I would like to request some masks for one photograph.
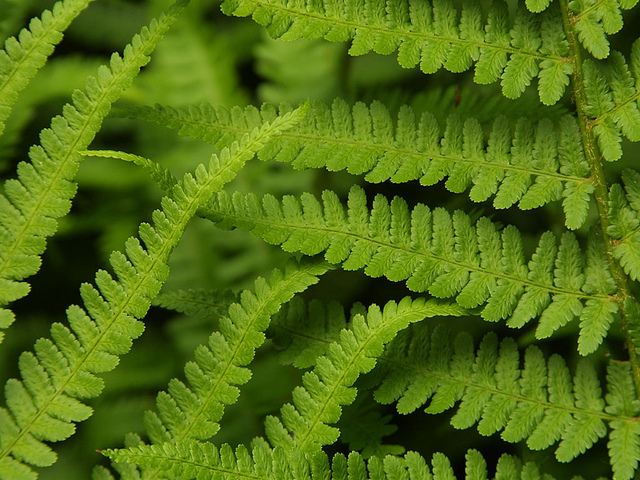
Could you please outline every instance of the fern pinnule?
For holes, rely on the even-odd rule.
[[[126,242],[125,254],[115,251],[109,259],[117,278],[102,269],[96,275],[96,288],[88,284],[81,285],[81,295],[86,309],[73,305],[67,311],[70,328],[56,322],[51,329],[52,340],[42,338],[36,342],[35,353],[25,352],[20,356],[20,370],[23,380],[8,379],[5,393],[8,409],[0,409],[0,429],[3,433],[0,464],[7,467],[0,470],[2,480],[32,478],[28,464],[39,466],[51,465],[56,460],[55,453],[41,441],[60,441],[71,435],[75,428],[73,423],[87,419],[91,410],[76,399],[96,397],[102,391],[102,381],[94,375],[113,370],[119,362],[118,356],[127,353],[134,339],[141,335],[144,327],[138,319],[144,316],[168,275],[167,263],[169,256],[198,207],[233,178],[235,174],[255,153],[269,136],[289,127],[305,113],[303,109],[278,118],[272,124],[266,124],[212,158],[208,167],[200,165],[193,175],[187,174],[161,202],[161,209],[152,213],[154,226],[144,223],[140,225],[139,234],[146,247],[135,237]],[[21,472],[18,477],[3,476],[5,472]]]
[[[41,145],[31,147],[29,154],[32,163],[22,162],[18,165],[18,178],[6,180],[3,193],[0,197],[0,296],[0,327],[6,328],[13,320],[13,313],[2,307],[28,294],[29,285],[21,280],[36,273],[40,266],[40,256],[46,248],[46,238],[56,233],[57,219],[67,215],[77,188],[73,180],[82,158],[78,152],[86,149],[99,129],[111,106],[130,85],[142,66],[148,63],[150,53],[186,5],[186,1],[180,0],[172,9],[146,27],[126,46],[122,57],[117,54],[112,55],[109,67],[103,66],[99,69],[96,77],[89,77],[86,82],[86,92],[75,91],[71,103],[63,106],[63,115],[54,117],[49,128],[44,129],[40,134]],[[3,335],[0,331],[0,342]]]
[[[10,37],[5,42],[5,48],[0,51],[0,136],[3,132],[6,120],[9,116],[20,91],[22,91],[45,63],[57,44],[62,40],[63,33],[70,24],[93,0],[63,0],[54,4],[51,11],[46,9],[39,18],[32,18],[28,29],[21,30],[17,37]]]
[[[475,2],[463,2],[460,13],[450,1],[409,1],[369,0],[356,4],[344,4],[338,0],[328,0],[321,2],[304,1],[291,4],[285,0],[226,0],[222,5],[222,11],[227,15],[250,16],[267,30],[272,37],[286,40],[324,38],[330,41],[351,41],[350,55],[361,55],[373,50],[380,54],[390,54],[397,50],[399,64],[406,69],[419,65],[423,73],[434,73],[443,67],[452,72],[463,72],[475,65],[475,82],[486,84],[501,80],[503,92],[509,98],[518,98],[536,75],[540,78],[538,88],[541,101],[549,105],[557,102],[563,94],[573,69],[568,56],[568,48],[561,20],[554,7],[541,14],[532,14],[521,4],[514,5],[515,19],[512,26],[507,6],[499,2],[492,3],[485,17],[481,6]]]
[[[392,119],[388,109],[378,101],[368,106],[360,102],[352,106],[337,98],[331,106],[314,101],[306,118],[293,129],[268,143],[258,156],[263,160],[274,160],[290,163],[297,169],[325,168],[331,171],[345,170],[356,175],[365,174],[365,181],[377,183],[389,180],[397,184],[417,180],[424,185],[433,185],[447,177],[445,187],[456,194],[470,188],[469,196],[474,202],[482,202],[494,195],[494,207],[502,209],[517,204],[522,209],[533,209],[562,198],[567,226],[572,229],[580,228],[586,219],[594,186],[589,177],[589,168],[583,153],[577,121],[567,114],[556,121],[545,118],[535,125],[522,117],[513,128],[505,117],[498,117],[494,122],[486,140],[483,126],[473,118],[464,119],[455,114],[448,117],[444,132],[432,114],[425,112],[418,118],[409,106],[400,107],[397,119]],[[259,111],[254,107],[227,109],[206,105],[195,107],[172,108],[159,106],[131,108],[119,112],[134,118],[140,118],[177,129],[181,135],[202,139],[216,145],[222,145],[278,114],[275,108],[265,103]],[[282,104],[279,111],[287,111],[292,107]]]
[[[599,147],[606,161],[615,161],[620,159],[622,155],[622,136],[634,142],[640,141],[640,110],[638,106],[640,95],[636,86],[640,80],[640,40],[636,40],[632,45],[629,65],[621,52],[613,51],[606,61],[597,63],[589,59],[585,60],[583,66],[585,91],[587,104],[583,110],[597,140]]]
[[[529,448],[536,450],[546,449],[557,443],[556,458],[567,463],[590,448],[609,431],[608,447],[615,478],[628,479],[633,477],[640,453],[640,429],[636,423],[640,407],[637,402],[629,363],[612,361],[607,368],[608,394],[603,398],[596,371],[588,359],[580,359],[573,380],[565,361],[557,354],[546,359],[536,346],[527,347],[524,356],[524,368],[520,367],[521,355],[514,341],[508,337],[499,342],[495,333],[486,334],[476,352],[471,337],[465,333],[458,334],[454,340],[444,326],[430,331],[426,325],[419,325],[399,336],[388,348],[380,363],[383,369],[377,374],[383,380],[374,397],[382,403],[396,402],[399,413],[410,413],[429,401],[425,412],[435,414],[452,408],[460,402],[450,424],[462,430],[476,424],[480,434],[490,435],[500,431],[503,439],[510,442],[526,441]]]
[[[323,252],[330,263],[341,263],[346,270],[364,269],[365,274],[374,277],[384,276],[393,281],[404,281],[412,291],[429,293],[439,298],[455,297],[461,306],[472,309],[483,306],[481,316],[488,321],[506,320],[508,325],[519,328],[539,316],[537,336],[544,339],[573,319],[580,318],[579,352],[585,354],[594,351],[601,343],[618,310],[618,304],[611,295],[617,289],[608,269],[603,243],[594,235],[585,258],[573,233],[566,232],[558,243],[551,232],[543,234],[530,261],[526,263],[520,234],[513,226],[500,230],[484,216],[473,225],[469,216],[459,210],[451,214],[440,208],[432,210],[420,203],[410,212],[405,201],[396,196],[390,203],[379,194],[369,210],[364,190],[353,186],[345,209],[334,192],[324,191],[321,204],[313,195],[303,194],[299,199],[286,195],[281,202],[269,195],[260,199],[254,195],[220,193],[199,212],[224,228],[235,226],[246,229],[269,243],[280,244],[284,250],[313,255]]]
[[[348,328],[341,331],[339,340],[329,346],[327,354],[317,359],[314,370],[303,375],[303,386],[293,390],[293,404],[285,404],[281,410],[282,420],[269,416],[265,423],[266,433],[272,445],[301,450],[308,453],[318,452],[322,446],[334,443],[338,437],[338,430],[328,425],[338,422],[341,415],[341,406],[350,404],[355,400],[356,390],[353,384],[359,376],[373,369],[384,345],[409,324],[432,316],[462,316],[468,312],[457,305],[406,297],[398,303],[389,301],[382,310],[375,305],[369,307],[365,315],[357,313],[351,320]]]
[[[433,454],[430,462],[416,452],[408,452],[402,456],[372,457],[366,461],[358,452],[350,452],[348,457],[337,453],[331,461],[324,452],[307,459],[299,450],[288,452],[279,446],[273,449],[258,439],[253,444],[250,452],[243,444],[234,450],[227,443],[218,448],[214,444],[192,441],[179,444],[166,443],[161,445],[141,446],[128,449],[113,449],[102,452],[116,462],[126,462],[141,465],[159,465],[174,478],[212,478],[266,480],[310,480],[320,478],[331,480],[456,480],[486,480],[490,478],[516,480],[553,480],[553,476],[541,474],[537,465],[532,462],[525,463],[517,457],[505,454],[499,457],[495,470],[495,477],[488,477],[487,462],[477,450],[468,450],[465,456],[465,470],[463,475],[457,477],[449,459],[442,453]],[[99,477],[94,476],[92,480],[112,480],[109,476]]]

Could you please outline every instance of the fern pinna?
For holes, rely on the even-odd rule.
[[[81,305],[67,308],[67,325],[47,315],[49,335],[18,356],[15,372],[4,368],[6,408],[0,408],[0,480],[34,479],[58,458],[49,444],[70,438],[81,421],[94,431],[94,408],[128,433],[122,441],[86,442],[104,456],[92,472],[93,480],[188,479],[436,480],[636,478],[640,453],[640,174],[634,162],[640,137],[640,52],[636,0],[353,0],[224,0],[220,3],[176,1],[84,84],[50,123],[0,194],[0,327],[10,335],[31,321],[19,302],[31,289],[26,282],[53,253],[45,252],[48,239],[113,221],[113,230],[126,231],[116,198],[127,181],[134,185],[138,232],[109,256],[110,274],[98,265],[94,283],[80,286]],[[14,37],[0,30],[8,39],[0,56],[0,134],[16,127],[22,101],[29,103],[28,82],[54,61],[48,57],[72,21],[79,17],[78,35],[92,23],[80,13],[106,1],[61,0]],[[148,373],[164,375],[152,394],[132,386],[123,394],[140,424],[122,425],[115,402],[131,354]],[[324,60],[338,78],[325,80],[321,99],[299,72],[303,54],[338,44]],[[191,104],[193,98],[215,98],[252,101],[250,105]],[[263,84],[271,84],[288,102],[265,104]],[[78,185],[94,180],[94,189],[82,194],[78,213],[70,210]],[[89,218],[81,212],[92,197],[109,199]],[[167,33],[157,64],[141,70]],[[21,10],[8,5],[3,30]],[[283,54],[263,54],[276,39]],[[121,159],[132,179],[120,178]],[[143,211],[148,202],[159,202],[159,209]],[[168,32],[180,15],[179,33]],[[196,160],[204,151],[210,162]]]

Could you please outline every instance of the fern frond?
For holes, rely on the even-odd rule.
[[[115,461],[133,463],[141,465],[161,465],[162,469],[174,478],[186,479],[195,478],[201,479],[304,480],[321,479],[330,480],[454,480],[458,478],[466,480],[485,480],[489,479],[486,459],[476,450],[469,450],[465,457],[465,474],[457,478],[449,459],[441,453],[434,453],[430,462],[416,452],[408,452],[401,457],[389,455],[383,458],[373,457],[366,461],[358,452],[352,452],[346,457],[341,454],[335,455],[331,462],[323,452],[309,459],[299,451],[286,452],[280,447],[271,450],[264,442],[255,441],[250,452],[244,445],[238,446],[235,451],[227,443],[218,448],[210,443],[188,442],[179,445],[169,444],[136,447],[131,449],[107,450],[101,452]],[[497,462],[494,479],[523,480],[553,480],[553,476],[541,474],[538,466],[532,462],[524,463],[516,457],[504,453]],[[104,480],[101,476],[93,480]]]
[[[409,324],[432,316],[459,316],[467,314],[467,310],[455,304],[447,304],[406,297],[398,303],[388,302],[382,310],[375,305],[369,307],[366,314],[356,314],[350,322],[349,328],[341,331],[339,341],[332,343],[326,355],[317,359],[314,370],[303,375],[303,385],[293,390],[293,404],[287,404],[281,408],[282,420],[269,416],[265,422],[265,431],[272,445],[283,446],[290,450],[301,450],[307,453],[318,452],[322,446],[334,443],[339,435],[337,428],[328,425],[339,421],[342,411],[341,406],[350,404],[355,400],[356,390],[353,384],[359,376],[373,369],[384,345]]]
[[[62,40],[63,33],[71,23],[93,0],[63,0],[54,4],[51,11],[45,9],[40,18],[34,18],[30,21],[29,28],[21,30],[17,37],[10,37],[4,43],[5,48],[0,51],[0,136],[3,132],[6,120],[9,116],[20,91],[22,91],[45,63],[57,44]]]
[[[180,0],[170,12],[143,29],[124,50],[123,57],[113,53],[109,67],[101,66],[96,77],[88,77],[86,84],[86,92],[74,92],[72,104],[63,106],[63,115],[54,117],[49,128],[44,129],[40,134],[41,145],[32,147],[29,152],[31,163],[21,162],[18,166],[18,179],[8,179],[4,185],[4,193],[0,198],[0,326],[5,326],[13,321],[13,313],[2,307],[28,294],[29,286],[23,279],[36,273],[40,266],[40,256],[46,248],[46,238],[56,233],[57,219],[67,214],[76,191],[73,180],[82,159],[78,152],[86,149],[100,127],[111,106],[131,83],[141,67],[148,63],[150,53],[183,9],[186,2]]]
[[[615,161],[620,159],[622,155],[622,148],[621,144],[623,136],[634,142],[640,141],[640,111],[638,105],[640,94],[636,86],[640,80],[640,41],[636,40],[632,46],[629,65],[621,52],[613,51],[606,61],[597,63],[589,59],[585,60],[583,67],[585,91],[588,103],[585,107],[584,111],[597,138],[599,147],[606,161]]]
[[[607,396],[603,398],[596,371],[588,360],[581,359],[572,378],[565,361],[557,354],[546,359],[536,345],[526,348],[522,369],[521,355],[514,340],[508,337],[500,342],[494,333],[486,334],[476,352],[470,335],[463,333],[454,338],[441,326],[430,332],[426,325],[421,325],[401,335],[390,345],[380,362],[384,370],[379,374],[384,379],[374,398],[383,403],[396,402],[399,413],[409,413],[429,401],[426,413],[437,414],[452,408],[459,402],[456,413],[450,421],[453,426],[462,430],[476,424],[481,435],[490,435],[502,431],[501,437],[508,442],[526,441],[529,448],[536,450],[545,449],[557,443],[556,456],[559,461],[567,463],[590,448],[609,431],[609,453],[615,479],[633,479],[640,453],[640,427],[637,420],[640,408],[636,397],[630,365],[625,362],[611,361],[607,371]]]
[[[527,265],[524,258],[521,235],[513,226],[500,230],[484,216],[474,224],[464,212],[457,211],[452,215],[440,208],[432,210],[419,203],[411,212],[405,201],[396,196],[390,204],[381,194],[375,197],[372,209],[368,208],[364,190],[353,186],[346,210],[334,192],[324,191],[321,204],[313,195],[303,194],[299,199],[287,195],[280,202],[268,194],[261,199],[254,195],[220,193],[198,213],[226,228],[236,225],[273,244],[280,244],[284,250],[313,255],[323,252],[330,263],[341,263],[346,270],[364,269],[365,274],[374,277],[384,276],[393,281],[406,280],[407,287],[416,292],[427,292],[438,298],[456,297],[458,304],[471,309],[485,305],[480,314],[487,321],[507,320],[509,327],[521,327],[538,316],[537,338],[545,338],[574,318],[580,318],[579,352],[583,354],[593,352],[602,341],[619,307],[611,295],[617,289],[608,269],[603,243],[594,236],[590,239],[588,253],[585,259],[574,235],[568,232],[563,235],[559,245],[550,231],[543,234],[533,255]]]
[[[271,316],[295,295],[317,282],[319,276],[326,272],[330,266],[327,262],[310,261],[299,264],[291,262],[283,273],[275,269],[269,281],[259,277],[255,283],[255,293],[244,291],[240,296],[239,302],[231,304],[227,316],[220,320],[220,331],[210,335],[208,346],[200,345],[195,351],[195,360],[186,364],[185,373],[189,386],[177,379],[172,380],[167,391],[159,394],[156,402],[158,413],[148,411],[145,417],[145,427],[152,442],[158,444],[166,442],[181,443],[192,439],[206,440],[216,434],[225,406],[236,402],[239,392],[238,386],[245,384],[251,377],[251,371],[246,366],[252,361],[255,351],[265,340],[264,332],[269,325]],[[160,470],[145,472],[148,478],[156,478]]]
[[[540,99],[546,104],[556,104],[569,82],[569,76],[573,71],[568,56],[568,47],[560,19],[555,11],[536,15],[529,12],[521,5],[516,6],[516,17],[512,26],[505,4],[494,2],[488,10],[486,20],[481,7],[477,2],[463,2],[460,13],[451,1],[443,0],[426,1],[418,0],[371,0],[345,4],[339,0],[326,0],[319,2],[305,0],[293,3],[283,0],[226,0],[221,7],[224,14],[239,16],[252,16],[253,20],[265,27],[272,37],[284,40],[325,38],[330,41],[351,41],[350,55],[361,55],[373,50],[380,54],[390,54],[397,50],[399,64],[406,69],[419,65],[423,73],[434,73],[443,67],[452,72],[463,72],[475,65],[475,82],[485,84],[492,83],[500,79],[505,97],[518,98],[536,75],[542,80],[538,83]]]
[[[234,177],[236,173],[269,136],[287,128],[305,114],[304,108],[264,126],[210,159],[209,166],[199,165],[194,176],[187,174],[161,202],[162,209],[152,214],[154,226],[142,223],[138,232],[146,247],[135,237],[126,242],[126,255],[115,251],[110,258],[117,279],[101,269],[96,275],[97,289],[89,284],[83,284],[80,290],[85,307],[71,306],[67,311],[70,328],[56,322],[51,329],[52,340],[42,338],[35,343],[35,353],[25,352],[20,357],[21,380],[9,379],[4,390],[8,409],[0,409],[0,429],[3,433],[0,455],[0,479],[32,478],[28,465],[49,466],[56,460],[55,454],[42,441],[60,441],[72,435],[75,429],[74,422],[86,420],[92,410],[77,399],[99,396],[103,383],[95,374],[113,370],[119,361],[118,356],[127,353],[134,339],[141,335],[144,327],[138,319],[143,318],[168,275],[167,261],[171,252],[178,242],[187,224],[199,206]],[[9,468],[22,470],[19,477],[3,476]],[[162,17],[160,25],[170,22],[166,17]]]
[[[622,10],[627,10],[632,8],[636,5],[638,0],[579,0],[571,3],[568,14],[580,41],[583,45],[595,58],[602,59],[609,55],[610,47],[607,36],[615,34],[623,28]],[[544,0],[536,0],[544,4]],[[527,0],[528,7],[531,0]]]
[[[411,107],[403,106],[394,120],[385,106],[375,101],[369,106],[359,102],[352,106],[337,98],[330,107],[321,102],[314,102],[307,117],[293,129],[266,145],[259,155],[262,160],[274,160],[290,163],[297,169],[325,168],[331,171],[346,170],[353,174],[365,174],[365,180],[376,183],[388,180],[399,183],[417,180],[424,185],[433,185],[448,177],[445,186],[454,193],[460,193],[471,187],[469,197],[477,203],[494,196],[495,208],[507,208],[517,203],[521,209],[537,208],[551,201],[562,199],[568,228],[575,229],[582,226],[587,216],[591,194],[594,189],[585,157],[577,124],[573,116],[563,116],[556,123],[546,118],[534,125],[523,117],[513,129],[507,118],[500,117],[494,122],[486,140],[481,123],[472,118],[463,119],[454,114],[450,116],[443,132],[432,114],[424,112],[418,120]],[[265,103],[259,111],[254,107],[227,109],[206,105],[196,107],[172,108],[157,106],[153,108],[134,108],[121,112],[179,130],[180,135],[201,139],[216,145],[222,145],[278,114],[275,108]],[[281,105],[281,113],[292,107]]]

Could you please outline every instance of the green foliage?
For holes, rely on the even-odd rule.
[[[635,160],[640,151],[640,40],[637,33],[637,0],[353,0],[170,0],[122,1],[62,0],[28,22],[31,2],[0,1],[0,146],[0,306],[0,368],[6,405],[0,408],[0,480],[91,477],[95,480],[216,479],[454,480],[637,477],[640,451],[640,175]]]

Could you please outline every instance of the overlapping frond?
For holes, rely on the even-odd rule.
[[[457,303],[466,308],[482,307],[481,316],[488,321],[506,320],[510,327],[521,327],[531,320],[540,317],[536,335],[544,339],[573,319],[580,318],[579,350],[583,355],[593,352],[602,341],[619,307],[611,295],[617,289],[609,271],[603,244],[595,235],[591,236],[585,256],[574,234],[566,232],[558,243],[551,231],[542,234],[535,252],[527,264],[523,252],[522,238],[516,228],[509,226],[501,230],[484,216],[474,224],[468,215],[460,211],[450,214],[441,208],[431,209],[419,203],[411,212],[405,201],[397,196],[390,202],[382,195],[376,196],[370,210],[364,191],[358,187],[352,187],[346,210],[334,192],[324,191],[320,203],[312,194],[303,194],[299,199],[286,195],[280,203],[275,197],[220,193],[199,213],[226,228],[236,225],[273,244],[280,244],[284,250],[313,255],[323,252],[330,263],[341,263],[346,270],[364,269],[365,274],[374,277],[384,276],[393,281],[405,281],[410,290],[429,293],[438,298],[456,297]]]
[[[640,40],[633,42],[629,64],[621,52],[613,51],[606,61],[597,63],[589,59],[585,60],[583,66],[585,90],[588,103],[583,109],[597,138],[599,147],[605,159],[609,161],[619,160],[622,155],[622,136],[634,142],[640,141],[640,111],[638,105],[640,93],[637,87],[640,83]]]
[[[0,328],[6,328],[13,320],[13,313],[4,307],[10,303],[28,294],[29,286],[23,279],[36,273],[40,266],[40,256],[46,248],[46,238],[56,233],[57,219],[67,214],[77,188],[73,180],[82,158],[78,152],[86,149],[99,129],[112,104],[132,82],[142,66],[148,63],[150,53],[183,9],[187,1],[180,0],[172,10],[143,29],[125,49],[122,57],[113,53],[109,67],[103,65],[95,76],[87,79],[85,92],[78,91],[74,93],[72,103],[63,106],[63,115],[54,117],[49,128],[44,129],[40,134],[41,145],[31,147],[29,154],[31,163],[22,162],[17,166],[18,178],[7,180],[4,185],[4,194],[0,194]],[[70,11],[57,9],[69,16],[73,5],[77,8],[80,2],[68,2]],[[53,24],[47,20],[47,31],[51,30]],[[25,43],[31,35],[24,33]],[[37,42],[31,46],[37,48]]]
[[[456,428],[468,428],[476,424],[481,435],[490,435],[501,431],[501,437],[508,442],[526,442],[529,448],[539,451],[558,444],[555,453],[559,461],[568,462],[590,448],[609,431],[609,453],[615,479],[632,479],[640,457],[640,405],[637,400],[630,365],[625,362],[611,361],[607,370],[607,395],[603,398],[597,372],[588,359],[580,359],[573,378],[564,360],[557,353],[546,359],[536,346],[529,346],[522,357],[514,340],[508,337],[500,342],[494,333],[486,334],[476,351],[470,334],[462,333],[453,338],[445,328],[439,327],[431,331],[422,324],[400,335],[389,347],[380,361],[383,371],[379,374],[384,378],[374,397],[382,403],[398,402],[397,407],[400,413],[409,413],[429,402],[426,412],[436,414],[452,408],[460,401],[450,423]]]
[[[317,453],[322,446],[334,443],[339,438],[339,430],[331,425],[339,421],[342,411],[342,406],[351,404],[355,400],[357,391],[353,385],[359,376],[372,370],[385,344],[409,324],[432,316],[459,316],[467,314],[467,310],[455,304],[442,303],[435,301],[406,297],[398,303],[390,301],[382,309],[375,305],[370,306],[365,314],[358,313],[351,319],[349,328],[341,331],[339,340],[331,344],[326,354],[316,360],[314,370],[303,375],[303,385],[293,390],[293,404],[285,404],[281,410],[282,420],[269,415],[265,422],[266,433],[272,445],[283,446],[289,450],[300,450],[307,453]]]
[[[452,72],[463,72],[475,65],[475,82],[486,84],[501,80],[503,94],[510,98],[518,98],[537,75],[540,99],[546,104],[555,104],[563,94],[572,70],[568,55],[568,47],[560,17],[553,7],[542,14],[532,14],[522,5],[515,4],[516,14],[512,25],[505,3],[494,1],[486,14],[478,2],[463,2],[460,11],[449,0],[364,0],[346,3],[339,0],[312,1],[308,0],[289,1],[285,0],[226,0],[221,7],[225,15],[250,16],[259,24],[264,26],[272,37],[286,40],[324,38],[330,41],[351,41],[350,55],[360,55],[373,51],[382,54],[390,54],[398,50],[398,62],[402,67],[411,68],[419,64],[424,73],[434,73],[443,67]]]
[[[374,102],[369,106],[359,102],[352,106],[337,98],[330,107],[321,102],[314,102],[307,117],[292,130],[272,141],[259,154],[260,159],[287,162],[299,169],[325,168],[331,171],[346,170],[354,174],[364,174],[367,181],[376,183],[388,180],[399,183],[417,180],[424,185],[433,185],[448,177],[445,186],[454,193],[461,193],[470,187],[470,198],[474,201],[484,201],[493,196],[495,208],[507,208],[517,203],[521,209],[535,208],[562,198],[568,228],[577,229],[585,222],[593,190],[577,124],[572,116],[563,116],[556,122],[545,118],[535,124],[522,117],[513,128],[505,117],[495,119],[487,138],[480,123],[473,118],[463,119],[456,115],[449,116],[443,132],[433,114],[423,113],[418,120],[411,107],[403,106],[394,120],[383,103]],[[266,103],[259,111],[254,107],[227,109],[206,105],[197,107],[173,108],[163,107],[130,109],[127,114],[179,130],[181,135],[202,139],[217,145],[223,145],[262,122],[277,116],[277,110]],[[281,105],[281,112],[288,111],[291,106]]]
[[[272,449],[262,441],[256,440],[250,451],[243,445],[238,446],[235,451],[227,443],[218,448],[211,443],[187,442],[179,445],[169,444],[135,447],[130,449],[106,450],[102,453],[118,462],[127,462],[143,465],[159,465],[174,478],[280,480],[451,480],[458,478],[468,480],[506,479],[511,480],[554,480],[550,475],[541,473],[539,467],[533,462],[525,463],[517,457],[505,454],[500,457],[495,468],[495,476],[489,477],[487,462],[477,450],[469,450],[465,457],[465,470],[463,476],[456,476],[449,459],[442,453],[433,454],[430,462],[416,452],[408,452],[400,457],[390,455],[383,458],[373,457],[366,461],[358,452],[352,452],[347,456],[336,454],[331,461],[323,452],[307,460],[301,451],[288,452],[278,447]],[[92,480],[111,480],[109,476],[94,476]]]
[[[85,309],[74,305],[67,310],[69,327],[56,322],[51,328],[51,339],[41,338],[35,344],[34,353],[26,352],[21,355],[19,364],[22,380],[11,379],[6,383],[5,394],[8,408],[0,408],[0,479],[5,480],[33,479],[35,473],[26,465],[49,466],[57,459],[54,453],[44,442],[62,441],[74,433],[76,423],[91,416],[91,409],[78,399],[97,397],[102,389],[102,380],[95,375],[114,369],[119,361],[118,356],[128,352],[134,339],[143,333],[143,324],[138,320],[144,316],[168,275],[167,261],[172,250],[177,244],[189,220],[212,193],[222,188],[255,153],[269,136],[274,135],[299,120],[304,113],[304,109],[282,117],[254,132],[212,158],[208,166],[200,165],[193,175],[187,174],[161,202],[162,209],[152,213],[153,225],[141,223],[139,234],[146,247],[136,238],[128,239],[124,253],[114,252],[110,259],[116,278],[102,269],[96,275],[97,289],[89,284],[83,284],[80,290]]]
[[[298,264],[292,261],[283,272],[275,269],[268,281],[259,277],[255,283],[255,293],[244,291],[240,296],[238,303],[233,303],[228,310],[228,316],[220,319],[219,329],[210,336],[208,344],[196,348],[193,361],[188,362],[184,368],[188,385],[177,379],[171,380],[167,391],[159,393],[156,403],[158,412],[146,412],[145,427],[152,443],[160,444],[170,442],[179,444],[192,439],[206,440],[216,434],[225,406],[236,402],[239,392],[238,386],[245,384],[251,377],[251,371],[247,366],[253,359],[255,351],[265,340],[264,332],[269,325],[272,316],[296,294],[317,282],[317,278],[328,270],[331,265],[322,261],[309,261]],[[149,478],[155,478],[154,474],[145,472]]]
[[[45,63],[53,51],[56,44],[60,42],[66,29],[77,16],[92,0],[61,0],[53,5],[52,10],[45,10],[39,18],[34,18],[30,21],[29,28],[22,29],[17,37],[10,37],[5,41],[4,49],[0,51],[0,135],[3,133],[6,121],[19,94]]]

